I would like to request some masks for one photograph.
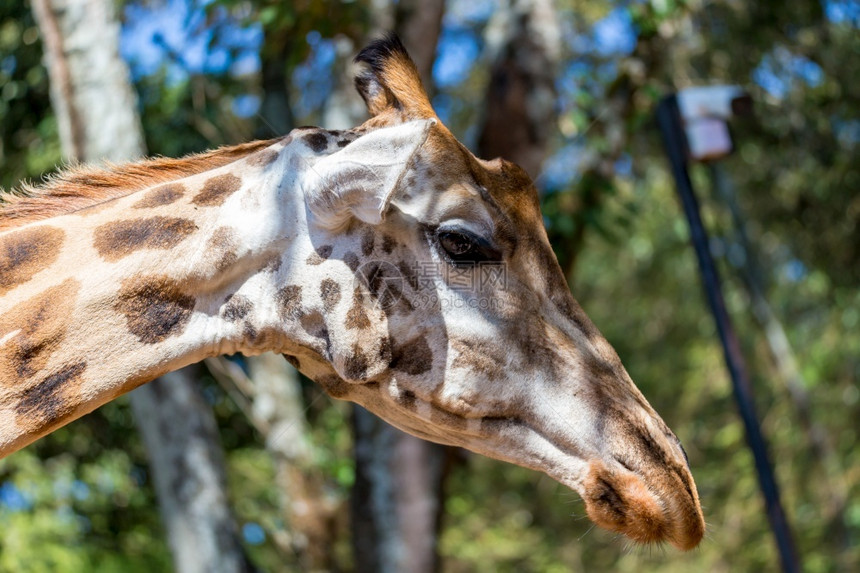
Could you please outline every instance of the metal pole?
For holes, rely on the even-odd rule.
[[[708,240],[687,168],[685,137],[675,94],[663,98],[657,107],[657,118],[683,209],[689,223],[692,242],[697,256],[708,301],[715,319],[734,393],[745,428],[747,441],[753,453],[759,484],[764,497],[767,515],[775,537],[783,571],[787,573],[796,573],[802,570],[786,515],[781,504],[778,488],[768,456],[766,443],[756,415],[750,382],[746,365],[726,308],[716,267],[710,253]]]

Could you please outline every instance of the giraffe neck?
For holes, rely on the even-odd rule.
[[[275,320],[289,311],[291,291],[277,285],[291,284],[298,269],[294,262],[312,253],[300,186],[307,147],[287,137],[268,148],[219,168],[122,196],[66,214],[33,222],[0,234],[0,458],[153,378],[209,356],[240,351],[291,350],[297,338]]]

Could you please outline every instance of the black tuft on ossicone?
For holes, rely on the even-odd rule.
[[[356,55],[354,62],[366,65],[366,67],[356,73],[354,80],[355,87],[364,100],[372,115],[376,114],[389,107],[401,108],[399,102],[384,81],[385,68],[394,59],[409,60],[409,56],[399,37],[394,32],[389,32],[382,37],[373,41]]]
[[[434,117],[435,113],[422,85],[419,73],[402,42],[396,34],[389,33],[373,41],[356,55],[355,62],[362,65],[355,75],[355,87],[364,100],[370,113],[374,117],[383,113],[393,111],[399,112],[399,120],[407,120]]]
[[[357,63],[365,63],[369,65],[375,73],[381,72],[387,60],[395,56],[403,56],[409,58],[408,53],[397,34],[393,32],[388,32],[381,37],[372,41],[363,49],[357,54],[354,60]]]

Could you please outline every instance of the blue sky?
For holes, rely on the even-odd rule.
[[[262,27],[258,24],[239,25],[226,15],[224,10],[214,9],[214,16],[207,22],[205,10],[210,1],[180,0],[166,0],[162,2],[141,4],[131,3],[126,6],[120,44],[121,53],[129,64],[135,77],[151,75],[158,71],[163,65],[167,66],[169,76],[176,80],[182,79],[188,74],[219,74],[228,73],[239,75],[255,73],[259,68],[259,52],[262,42]]]

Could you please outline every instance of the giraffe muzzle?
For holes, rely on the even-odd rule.
[[[656,487],[647,483],[657,478],[643,476],[620,466],[610,467],[600,461],[595,460],[590,463],[590,470],[582,485],[582,494],[589,518],[603,528],[620,533],[639,543],[648,544],[667,542],[679,549],[685,551],[695,548],[704,536],[705,525],[695,492],[682,487],[671,487],[676,484],[659,483]]]

